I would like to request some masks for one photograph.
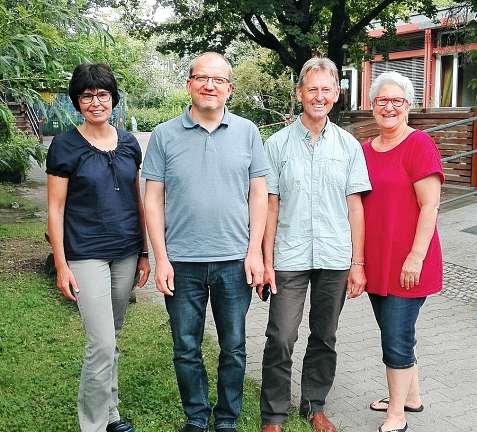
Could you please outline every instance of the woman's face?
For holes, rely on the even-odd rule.
[[[404,92],[399,86],[392,84],[386,84],[381,87],[377,96],[373,102],[373,114],[380,129],[393,129],[401,127],[403,124],[407,124],[407,119],[410,106],[408,101],[405,98]]]
[[[112,97],[110,92],[104,89],[86,89],[78,98],[79,105],[81,112],[85,119],[85,121],[91,124],[99,125],[108,121],[112,114]]]

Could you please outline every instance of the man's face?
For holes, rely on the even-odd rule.
[[[229,66],[221,57],[214,55],[206,55],[198,59],[192,73],[192,77],[188,79],[186,87],[188,92],[191,96],[193,108],[199,111],[223,111],[228,98],[231,93],[233,88],[229,80]]]
[[[311,70],[305,74],[303,85],[297,88],[297,98],[302,103],[303,109],[303,120],[310,122],[321,122],[325,120],[339,96],[339,88],[336,86],[335,81],[328,70]]]

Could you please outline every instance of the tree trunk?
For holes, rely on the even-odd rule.
[[[338,70],[338,76],[340,81],[342,77],[342,69],[344,61],[344,50],[341,44],[338,44],[337,41],[330,40],[328,51],[328,56],[335,64]],[[340,113],[343,107],[343,100],[340,93],[338,100],[334,105],[333,108],[329,114],[330,120],[337,124],[339,117]],[[336,45],[332,44],[336,42]]]

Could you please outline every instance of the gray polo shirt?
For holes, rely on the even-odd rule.
[[[250,178],[267,175],[268,167],[259,131],[252,122],[229,112],[226,107],[221,124],[211,134],[191,118],[188,106],[182,115],[157,126],[152,133],[145,156],[142,173],[143,178],[164,183],[166,196],[165,201],[166,249],[170,261],[203,262],[224,261],[244,258],[248,249],[249,237],[249,212],[248,201]]]
[[[371,189],[364,157],[360,143],[350,134],[328,120],[318,140],[311,145],[311,134],[298,118],[294,123],[274,134],[266,141],[265,146],[271,169],[267,177],[268,192],[280,196],[279,214],[274,253],[274,266],[276,270],[295,271],[314,269],[344,270],[349,268],[352,253],[351,234],[346,197],[351,194],[362,192]]]

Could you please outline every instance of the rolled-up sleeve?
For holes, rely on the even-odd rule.
[[[280,195],[279,184],[279,178],[280,174],[279,169],[279,154],[277,142],[271,136],[265,143],[265,152],[270,168],[270,169],[266,177],[268,192],[271,194]]]
[[[348,196],[352,194],[368,191],[372,189],[369,179],[367,167],[363,151],[361,146],[357,140],[353,140],[353,154],[349,162],[348,171],[348,175],[345,194]]]

